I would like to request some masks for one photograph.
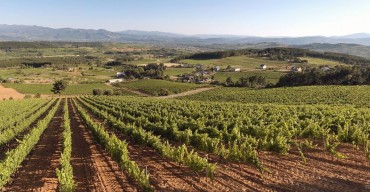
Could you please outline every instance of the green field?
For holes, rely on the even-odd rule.
[[[54,70],[51,68],[27,68],[23,69],[19,68],[0,68],[0,78],[5,79],[12,78],[12,79],[28,83],[52,83],[57,80],[66,80],[72,83],[83,83],[87,82],[94,83],[92,82],[98,83],[102,83],[111,78],[115,76],[116,72],[108,69],[96,67],[90,70],[86,67],[82,66],[80,70],[78,67],[76,71],[71,72],[64,70]]]
[[[239,67],[239,68],[251,70],[252,69],[258,69],[261,64],[265,64],[269,67],[267,68],[287,69],[287,65],[290,70],[289,66],[293,64],[290,64],[285,61],[278,61],[261,58],[245,56],[236,56],[234,57],[229,57],[221,59],[199,60],[195,60],[189,59],[180,61],[181,63],[194,64],[201,64],[206,65],[210,67],[215,66],[220,66],[224,69],[229,65],[233,67]]]
[[[193,72],[195,70],[192,68],[168,68],[164,71],[164,75],[175,76],[182,74],[189,73]]]
[[[220,82],[225,82],[225,80],[229,77],[230,77],[234,80],[232,81],[237,81],[239,78],[244,77],[249,77],[255,75],[262,76],[267,78],[268,82],[273,83],[277,83],[280,77],[286,73],[281,72],[269,71],[247,71],[245,72],[220,72],[215,74],[214,76],[215,80],[219,81]]]
[[[4,87],[17,89],[16,90],[19,92],[25,94],[45,94],[49,95],[54,94],[51,92],[52,86],[52,84],[25,84],[17,83],[13,84],[9,83],[3,83]],[[71,84],[73,85],[68,85],[66,89],[62,94],[65,95],[69,95],[88,94],[92,94],[92,90],[95,89],[100,89],[105,90],[112,89],[112,87],[108,86],[105,84]]]
[[[290,70],[291,66],[302,65],[302,64],[289,63],[286,61],[282,61],[272,60],[265,58],[258,57],[242,56],[235,56],[233,57],[229,57],[220,59],[198,60],[191,59],[181,60],[180,63],[195,64],[201,64],[209,66],[207,67],[218,66],[222,66],[220,67],[225,68],[229,65],[233,67],[236,67],[247,70],[259,69],[260,64],[266,64],[268,68],[271,68],[279,70]],[[308,60],[308,64],[317,65],[330,65],[328,66],[343,65],[341,63],[329,60],[313,58],[307,57],[302,58]]]
[[[220,88],[194,95],[183,97],[179,99],[190,100],[213,101],[222,102],[258,103],[287,104],[302,105],[317,104],[346,105],[346,104],[358,106],[370,106],[370,86],[307,86],[305,87],[293,87],[283,88],[261,89],[237,88]]]
[[[154,95],[158,95],[159,90],[162,88],[167,89],[171,94],[175,94],[187,91],[201,87],[207,86],[207,84],[196,84],[184,83],[174,82],[162,80],[150,79],[146,79],[148,80],[140,80],[126,83],[122,83],[122,85],[130,89],[138,90]]]
[[[336,61],[322,59],[318,58],[307,57],[303,57],[299,59],[306,60],[308,61],[308,64],[313,65],[325,65],[330,66],[343,65],[345,65],[341,63]]]

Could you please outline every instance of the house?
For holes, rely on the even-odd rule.
[[[73,72],[78,71],[78,68],[72,67],[70,67],[68,68],[67,69],[68,72]]]
[[[117,78],[121,78],[126,76],[125,72],[117,72],[116,75]]]
[[[125,81],[122,79],[110,79],[112,80],[108,80],[108,83],[112,84],[110,83],[117,83]]]
[[[191,68],[193,66],[189,64],[180,64],[180,67],[185,68]]]
[[[322,66],[321,71],[325,72],[331,70],[331,68],[327,67],[323,67]]]
[[[198,71],[203,70],[206,68],[204,65],[200,64],[196,64],[195,66],[196,70],[200,70]]]
[[[232,71],[236,72],[240,72],[242,70],[239,68],[233,68]]]
[[[260,67],[260,69],[265,70],[267,69],[267,65],[265,64],[261,64]]]
[[[216,66],[214,69],[216,70],[214,71],[220,71],[221,69],[221,67],[220,66]]]
[[[295,66],[291,68],[291,71],[296,72],[302,72],[302,68],[300,67]]]

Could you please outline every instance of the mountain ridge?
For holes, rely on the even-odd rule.
[[[370,44],[370,34],[366,33],[359,33],[342,36],[334,36],[330,37],[324,36],[283,37],[264,37],[241,35],[215,34],[209,34],[187,35],[166,32],[156,31],[124,30],[126,31],[113,32],[105,29],[79,29],[64,27],[66,28],[53,28],[34,25],[12,25],[0,24],[0,40],[3,41],[11,40],[30,41],[92,41],[115,42],[143,42],[154,43],[152,42],[182,43],[198,41],[200,43],[212,44],[213,43],[259,43],[268,42],[281,43],[289,45],[298,45],[318,43],[340,43],[357,44],[369,46]]]

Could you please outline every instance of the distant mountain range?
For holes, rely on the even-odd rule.
[[[198,35],[185,35],[155,31],[143,31],[131,30],[116,32],[109,31],[104,29],[95,30],[91,29],[83,29],[61,28],[57,29],[38,26],[16,25],[8,25],[0,24],[0,41],[65,41],[88,42],[113,42],[136,43],[186,45],[193,46],[207,46],[230,47],[234,47],[246,45],[260,44],[269,45],[267,44],[298,47],[323,51],[331,51],[352,54],[370,58],[370,43],[370,34],[364,33],[360,33],[341,36],[334,36],[330,37],[320,36],[292,37],[259,37],[251,36],[229,35],[210,35],[206,34]]]
[[[130,30],[118,32],[113,32],[102,29],[97,30],[87,29],[83,29],[61,28],[57,29],[37,26],[15,25],[8,25],[0,24],[0,40],[3,41],[92,41],[115,42],[163,42],[182,43],[186,42],[193,43],[195,42],[211,44],[226,43],[256,43],[271,42],[289,45],[300,45],[316,43],[341,43],[358,44],[370,46],[370,34],[362,33],[354,34],[343,36],[335,36],[331,37],[319,36],[295,37],[261,37],[232,35],[210,35],[206,34],[200,35],[183,35],[179,34],[154,31],[144,31]]]

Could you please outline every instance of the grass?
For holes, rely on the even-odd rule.
[[[341,63],[336,61],[329,60],[317,58],[307,57],[301,57],[303,58],[299,58],[303,60],[308,60],[308,64],[313,65],[325,65],[332,66],[341,65],[345,65]]]
[[[190,73],[194,71],[194,69],[192,68],[168,68],[164,71],[164,75],[175,76],[186,73]]]
[[[52,86],[52,84],[25,84],[17,83],[13,84],[9,83],[5,83],[4,86],[8,88],[12,88],[23,94],[49,94],[47,95],[54,94],[51,92]],[[71,84],[73,85],[68,85],[66,89],[62,94],[65,95],[69,95],[88,94],[92,94],[92,90],[95,89],[100,89],[104,90],[111,89],[113,88],[104,84]]]
[[[71,83],[94,82],[98,83],[99,82],[104,82],[114,77],[117,72],[106,69],[96,67],[92,70],[88,70],[88,67],[82,67],[82,69],[74,72],[70,72],[63,70],[54,70],[50,68],[28,68],[22,69],[8,68],[4,68],[0,69],[0,78],[4,79],[11,78],[18,80],[24,81],[27,83],[51,83],[57,80],[62,80],[62,79],[70,81]],[[87,76],[83,76],[82,74],[83,73]]]
[[[147,79],[145,80],[140,80],[126,83],[122,83],[122,85],[128,88],[133,89],[140,90],[149,93],[153,95],[158,95],[159,91],[163,88],[168,90],[171,94],[175,94],[195,89],[201,87],[208,86],[205,84],[198,84],[184,83],[174,82],[162,80],[151,79]]]
[[[265,64],[270,68],[286,69],[288,65],[293,65],[284,61],[280,61],[270,60],[262,58],[257,58],[246,56],[236,56],[234,57],[229,57],[221,59],[199,60],[194,60],[190,59],[184,60],[179,61],[183,63],[194,64],[201,64],[206,65],[210,67],[215,66],[221,66],[221,68],[225,68],[229,65],[233,67],[238,67],[244,69],[258,69],[261,64]]]
[[[280,77],[286,73],[281,72],[269,71],[247,71],[245,72],[220,72],[215,74],[214,76],[215,80],[219,81],[220,82],[224,82],[228,77],[232,77],[233,81],[237,81],[239,78],[243,77],[247,77],[251,76],[256,75],[262,76],[267,78],[268,82],[273,83],[277,83]]]
[[[210,67],[215,66],[222,66],[220,67],[225,68],[229,65],[233,67],[236,67],[247,70],[251,70],[258,69],[261,64],[266,64],[268,68],[273,68],[279,70],[290,70],[291,67],[297,65],[301,65],[299,64],[289,63],[285,61],[270,60],[266,58],[257,57],[243,56],[237,56],[233,57],[230,57],[219,59],[200,60],[188,59],[179,61],[182,63],[193,64],[201,64],[206,65]],[[313,58],[308,57],[300,58],[308,60],[309,64],[316,65],[328,65],[332,66],[339,65],[343,65],[341,63],[329,60]]]

